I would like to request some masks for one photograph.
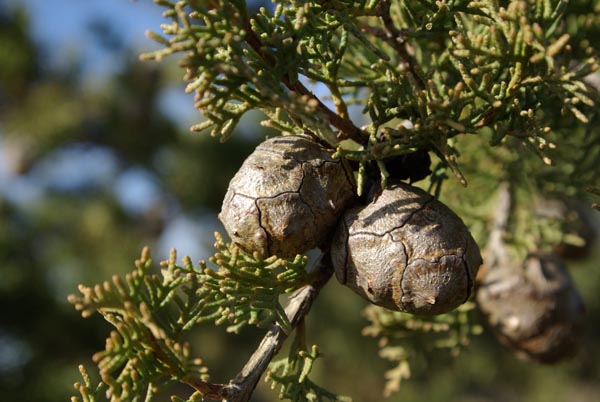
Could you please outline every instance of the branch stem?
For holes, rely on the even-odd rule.
[[[259,346],[250,358],[247,363],[238,375],[230,384],[226,386],[227,392],[226,402],[244,402],[248,401],[260,378],[268,366],[274,356],[278,353],[289,334],[285,332],[282,327],[276,324],[271,329],[264,337]],[[322,275],[313,283],[305,286],[292,295],[285,310],[292,327],[295,328],[300,324],[308,313],[321,288],[327,283],[332,273],[330,267],[323,267]]]
[[[508,182],[502,182],[498,187],[498,197],[493,220],[493,225],[488,238],[488,243],[486,247],[486,257],[488,260],[486,265],[491,266],[507,266],[509,261],[503,238],[508,229],[508,227],[511,211],[513,207],[513,197],[512,190]]]
[[[379,10],[379,15],[388,34],[384,37],[397,53],[402,60],[403,60],[419,89],[425,89],[425,84],[417,71],[416,67],[417,63],[408,51],[408,45],[405,39],[403,32],[395,26],[390,14],[390,0],[385,0],[378,4]]]
[[[275,324],[265,335],[260,344],[237,376],[228,384],[213,384],[198,380],[186,383],[202,393],[206,400],[229,402],[248,402],[259,380],[274,357],[278,353],[291,332],[286,332],[279,324]],[[317,270],[319,274],[314,282],[299,289],[290,296],[285,312],[293,329],[297,329],[302,323],[304,318],[308,313],[319,293],[332,275],[332,268],[330,264],[321,262]]]
[[[327,117],[330,124],[339,130],[336,138],[340,141],[347,139],[351,139],[360,144],[365,145],[368,136],[347,117],[341,116],[328,107],[315,95],[298,80],[291,82],[288,76],[284,75],[280,81],[290,90],[313,99],[317,102],[318,107]],[[247,19],[245,28],[246,32],[246,40],[252,49],[266,61],[270,66],[274,66],[275,62],[269,55],[265,54],[262,48],[262,44],[259,38],[252,29],[250,22]]]

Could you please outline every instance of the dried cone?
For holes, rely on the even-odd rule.
[[[342,212],[355,195],[351,174],[339,160],[331,157],[332,152],[305,136],[283,136],[266,140],[247,158],[230,183],[219,216],[232,240],[247,252],[257,252],[262,255],[276,255],[287,258],[300,254],[319,245],[331,230]]]
[[[554,363],[572,356],[577,352],[580,342],[581,324],[584,308],[582,300],[569,276],[566,268],[560,260],[551,256],[529,256],[520,268],[509,265],[497,265],[484,269],[478,278],[477,303],[500,342],[513,350],[522,358],[543,363]]]
[[[461,219],[446,206],[424,191],[403,183],[399,183],[390,186],[368,205],[351,209],[344,214],[333,241],[331,253],[337,279],[363,297],[375,304],[394,310],[416,314],[427,315],[441,314],[452,310],[466,301],[472,291],[474,279],[481,262],[479,248]]]

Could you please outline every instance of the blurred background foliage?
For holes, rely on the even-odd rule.
[[[189,133],[186,117],[194,120],[191,98],[184,98],[180,73],[172,61],[159,64],[138,62],[139,49],[106,18],[91,19],[86,28],[92,43],[81,42],[79,49],[68,50],[36,40],[32,34],[33,2],[0,2],[0,401],[49,402],[70,400],[73,382],[79,380],[78,363],[90,364],[90,356],[101,348],[110,328],[99,317],[83,320],[65,300],[79,283],[92,284],[129,271],[144,244],[151,246],[155,260],[166,259],[171,246],[197,260],[210,256],[213,230],[221,230],[216,216],[229,179],[257,143],[269,134],[258,125],[259,116],[244,120],[239,129],[243,131],[224,144],[204,135]],[[400,401],[545,401],[597,401],[600,395],[600,255],[597,245],[588,259],[568,262],[588,307],[584,348],[577,358],[560,366],[542,367],[519,361],[500,347],[488,333],[474,339],[472,345],[456,360],[442,354],[423,355],[413,363],[412,379],[403,383],[400,393],[388,399]],[[378,357],[376,340],[361,336],[361,330],[367,323],[361,313],[365,303],[332,281],[324,290],[308,319],[309,342],[318,344],[325,357],[315,366],[315,381],[337,392],[353,396],[355,401],[381,401],[387,363]],[[216,382],[225,382],[240,369],[263,334],[250,328],[237,337],[208,325],[191,340],[195,352],[204,358]],[[91,73],[82,51],[88,47],[100,47],[117,66],[104,74]],[[253,401],[275,401],[277,395],[261,382]],[[50,56],[59,53],[60,63],[48,63]]]

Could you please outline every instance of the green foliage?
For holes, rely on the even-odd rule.
[[[365,314],[370,324],[362,330],[364,335],[379,338],[380,357],[397,364],[385,373],[386,383],[383,393],[387,396],[399,391],[402,381],[411,378],[411,365],[417,362],[426,355],[434,356],[439,359],[441,351],[447,351],[447,355],[455,357],[460,353],[461,349],[469,345],[471,336],[481,334],[482,328],[473,320],[474,307],[473,303],[466,303],[450,313],[429,317],[420,317],[404,313],[392,311],[375,306],[370,306],[365,309]]]
[[[351,398],[337,395],[317,385],[308,377],[316,360],[321,356],[316,345],[312,346],[310,352],[305,346],[303,328],[300,327],[296,332],[296,336],[287,357],[271,363],[264,380],[272,382],[271,388],[274,389],[278,384],[280,387],[279,398],[299,402],[305,401],[318,402],[330,401],[351,402]]]
[[[144,249],[140,259],[136,261],[136,269],[126,276],[124,281],[118,276],[113,277],[112,282],[107,281],[91,288],[80,286],[81,296],[72,295],[69,299],[85,318],[97,311],[115,327],[106,341],[106,349],[95,354],[93,359],[98,365],[102,381],[105,385],[110,399],[116,401],[139,401],[139,394],[152,395],[156,388],[177,381],[185,383],[192,381],[207,379],[206,370],[202,365],[200,360],[190,355],[190,346],[182,341],[184,309],[182,308],[178,315],[172,312],[173,307],[170,303],[174,300],[177,288],[186,280],[185,276],[175,274],[174,260],[161,276],[150,273],[152,262],[148,249]],[[86,374],[82,371],[85,386],[77,387],[84,399],[89,398],[91,386]]]
[[[308,376],[316,359],[321,356],[315,344],[311,351],[301,350],[283,359],[273,362],[270,369],[265,378],[266,381],[272,381],[272,388],[279,384],[281,388],[278,398],[298,402],[305,401],[317,402],[328,401],[352,401],[352,398],[337,395],[319,386],[309,379]]]
[[[71,295],[68,299],[85,318],[98,311],[115,328],[106,342],[106,348],[92,357],[98,366],[103,384],[97,387],[107,387],[111,401],[137,401],[140,394],[151,395],[168,385],[178,382],[190,385],[203,393],[209,388],[207,370],[199,359],[192,356],[190,346],[184,339],[185,334],[194,327],[208,321],[213,321],[217,324],[230,323],[226,331],[237,332],[245,325],[268,327],[277,321],[286,332],[292,329],[279,300],[281,294],[289,293],[305,284],[308,278],[305,270],[306,258],[298,256],[292,262],[273,257],[263,259],[243,253],[237,246],[225,243],[217,233],[216,247],[219,251],[209,261],[215,265],[210,268],[203,261],[196,269],[188,257],[184,258],[182,267],[176,264],[176,252],[172,251],[170,259],[162,263],[161,275],[152,272],[152,262],[148,248],[144,249],[141,258],[135,262],[136,269],[125,276],[124,280],[118,276],[93,287],[79,286],[81,296]],[[76,386],[83,398],[91,398],[95,391],[89,384],[88,376],[83,372],[85,386]]]
[[[94,402],[102,400],[104,396],[106,391],[106,387],[104,383],[95,384],[86,368],[82,365],[79,365],[79,370],[83,380],[83,383],[78,382],[74,384],[74,388],[78,391],[83,399],[79,399],[78,397],[73,397],[72,400],[74,402],[78,402],[82,400],[85,402]]]
[[[563,1],[511,1],[506,8],[496,0],[474,2],[461,1],[439,2],[342,1],[328,2],[278,1],[273,13],[263,9],[251,16],[244,1],[160,1],[172,23],[163,25],[163,32],[167,37],[149,34],[166,48],[144,56],[158,60],[167,55],[184,52],[182,65],[186,70],[187,90],[196,92],[196,105],[208,120],[192,128],[197,131],[212,127],[212,134],[227,138],[243,114],[252,108],[264,111],[270,119],[266,124],[285,132],[311,132],[339,149],[337,154],[356,161],[380,160],[420,149],[431,149],[465,181],[458,168],[454,137],[460,134],[478,134],[484,127],[492,132],[491,145],[500,145],[506,137],[513,137],[550,163],[544,151],[548,143],[547,136],[561,106],[585,124],[598,96],[582,78],[599,68],[591,48],[579,49],[586,56],[573,65],[567,27],[562,23],[567,3]],[[326,85],[335,113],[306,88],[302,78]],[[349,104],[361,104],[372,122],[360,129],[349,119]],[[358,148],[339,142],[350,138],[362,146]],[[589,41],[581,40],[574,46],[589,46]],[[409,120],[412,128],[398,123]]]
[[[210,258],[210,262],[217,265],[217,270],[209,269],[204,262],[200,262],[200,271],[204,273],[188,289],[191,295],[195,291],[197,299],[189,303],[193,312],[184,328],[197,322],[215,318],[217,324],[231,322],[226,331],[237,333],[241,327],[248,324],[260,327],[268,327],[276,322],[288,332],[291,330],[289,321],[279,301],[279,296],[293,291],[308,283],[309,276],[304,269],[308,258],[297,255],[294,260],[289,261],[272,256],[262,260],[257,253],[252,257],[233,244],[226,245],[217,233],[216,247],[221,251]],[[188,264],[185,268],[193,274],[193,268]],[[204,291],[198,291],[199,285]],[[196,311],[201,314],[196,317]]]
[[[453,206],[470,226],[482,249],[487,242],[497,204],[494,196],[500,183],[509,182],[514,199],[505,235],[513,253],[521,256],[569,241],[582,245],[574,230],[567,228],[572,215],[543,213],[543,202],[597,192],[600,173],[600,142],[598,134],[598,89],[589,77],[599,69],[593,40],[600,23],[589,11],[599,3],[580,1],[573,7],[561,0],[470,1],[462,0],[434,1],[344,0],[327,1],[277,0],[273,8],[250,12],[244,0],[155,0],[170,23],[161,25],[162,34],[147,33],[164,48],[144,55],[144,59],[162,60],[165,56],[178,55],[188,83],[186,91],[196,93],[195,103],[206,119],[191,128],[195,131],[210,130],[211,135],[226,141],[247,112],[259,109],[267,118],[262,125],[286,133],[305,133],[325,142],[356,171],[359,193],[379,174],[383,186],[391,173],[385,163],[416,151],[432,151],[439,159],[432,174],[430,190]],[[178,267],[174,251],[159,275],[152,273],[150,257],[145,251],[131,274],[97,286],[80,288],[82,295],[69,299],[85,317],[97,311],[115,327],[103,351],[93,356],[100,369],[101,383],[97,387],[82,368],[84,384],[76,386],[83,399],[92,401],[105,391],[113,401],[148,400],[168,386],[183,382],[195,389],[187,401],[226,398],[238,379],[226,386],[208,382],[207,369],[191,352],[186,338],[197,325],[209,322],[226,325],[228,332],[238,333],[247,324],[270,329],[268,335],[295,332],[296,339],[287,357],[272,364],[267,379],[282,388],[279,397],[297,401],[347,400],[316,385],[308,376],[319,354],[316,348],[306,349],[302,324],[295,325],[281,303],[281,296],[316,283],[322,273],[308,274],[306,256],[289,260],[248,254],[217,237],[217,254],[196,268],[187,257]],[[472,322],[473,305],[467,304],[447,315],[425,318],[370,307],[365,311],[370,324],[363,333],[379,339],[381,356],[397,365],[386,373],[385,395],[398,391],[402,381],[432,353],[445,349],[453,357],[482,329]],[[451,170],[457,181],[447,181]]]

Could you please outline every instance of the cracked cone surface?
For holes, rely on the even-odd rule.
[[[351,176],[340,160],[331,157],[332,151],[304,136],[293,135],[271,138],[260,144],[246,160],[230,182],[219,217],[232,240],[247,252],[257,252],[262,255],[277,255],[284,258],[293,257],[317,246],[330,231],[343,211],[354,197],[354,188]]]
[[[448,208],[425,191],[403,183],[398,183],[389,186],[372,202],[366,206],[351,209],[344,214],[333,241],[332,250],[332,259],[337,279],[363,297],[375,304],[391,309],[415,314],[428,315],[445,313],[465,302],[471,293],[475,276],[482,261],[478,247],[462,220]]]
[[[500,342],[515,352],[521,358],[542,363],[556,363],[574,356],[581,346],[582,322],[585,309],[582,299],[570,277],[568,270],[562,261],[551,255],[529,255],[521,266],[505,265],[492,266],[483,270],[477,292],[477,304]]]

